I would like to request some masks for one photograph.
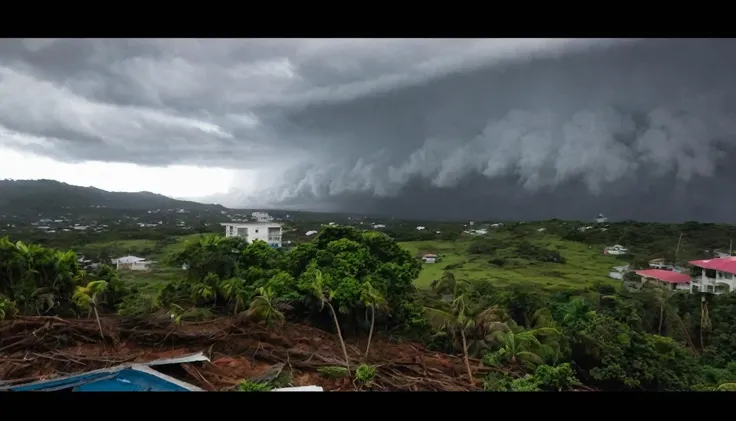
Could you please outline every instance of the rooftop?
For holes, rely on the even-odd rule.
[[[644,277],[657,279],[657,280],[674,284],[683,283],[687,283],[691,282],[691,278],[689,275],[676,272],[658,269],[650,269],[648,270],[642,270],[636,271],[636,274]]]
[[[718,258],[703,260],[699,260],[689,261],[689,264],[705,269],[707,269],[734,274],[736,274],[736,256],[731,256],[733,257]]]
[[[147,259],[135,256],[130,255],[122,257],[113,260],[119,263],[123,264],[140,262],[145,260]]]
[[[251,222],[230,222],[220,223],[221,226],[247,227],[249,226],[260,225],[281,226],[281,224],[277,222],[271,221],[253,221]]]

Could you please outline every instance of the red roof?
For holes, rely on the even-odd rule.
[[[734,274],[736,274],[736,257],[717,258],[706,260],[697,260],[688,262],[692,265],[705,269],[707,269]]]
[[[636,275],[637,274],[644,277],[653,278],[662,281],[670,283],[687,283],[691,282],[691,278],[689,275],[676,272],[658,269],[650,269],[648,270],[644,270],[636,271]]]

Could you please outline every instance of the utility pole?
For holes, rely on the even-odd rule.
[[[679,250],[683,234],[681,233],[679,236],[677,245],[674,264],[677,265],[679,261],[678,258],[679,254]]]

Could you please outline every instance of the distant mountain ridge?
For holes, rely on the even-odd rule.
[[[166,196],[145,191],[139,192],[111,192],[92,187],[84,187],[72,185],[53,180],[0,180],[0,213],[10,213],[28,211],[44,212],[64,208],[77,209],[93,206],[97,206],[115,209],[133,209],[137,210],[168,209],[203,210],[226,210],[224,206],[213,204],[206,204],[190,201],[174,199]]]

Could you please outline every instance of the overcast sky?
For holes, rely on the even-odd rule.
[[[195,197],[232,206],[267,206],[325,210],[366,211],[416,217],[493,219],[590,218],[601,211],[615,218],[674,220],[736,220],[735,167],[736,125],[736,42],[729,40],[410,39],[228,40],[32,40],[0,40],[0,178],[46,178],[118,191],[151,191],[177,197]]]

